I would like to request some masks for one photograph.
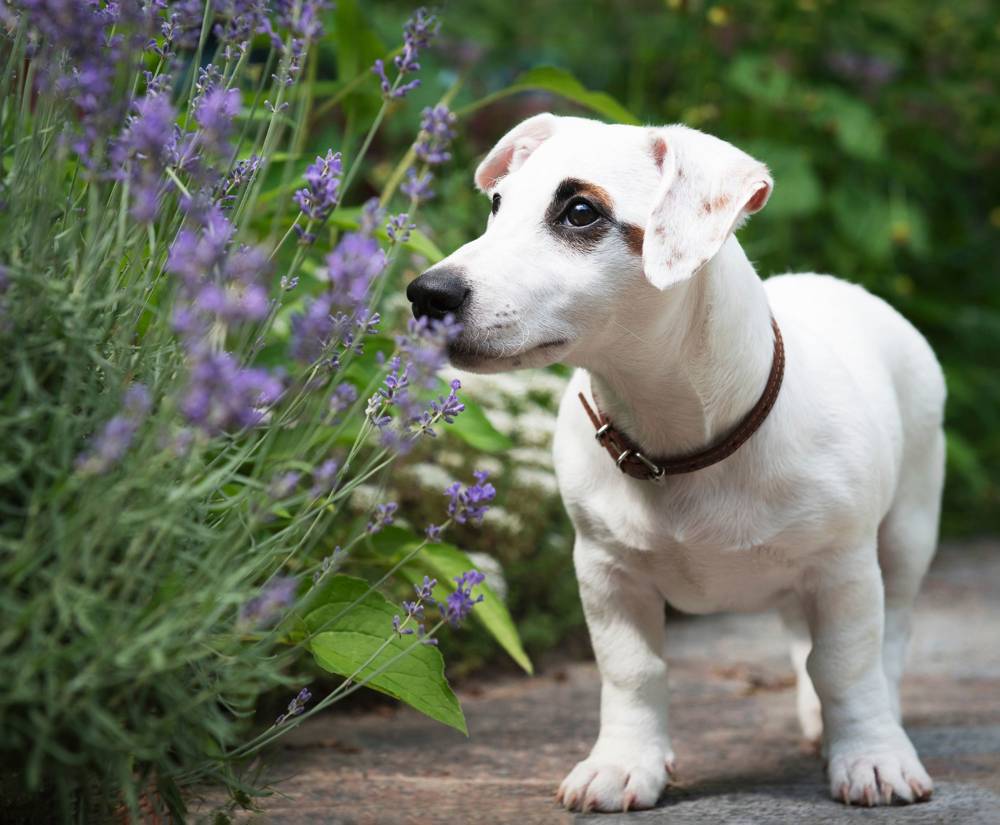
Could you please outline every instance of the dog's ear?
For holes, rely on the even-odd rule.
[[[508,132],[494,147],[480,164],[475,173],[475,183],[480,191],[486,192],[493,188],[500,179],[519,168],[533,151],[554,133],[558,118],[550,113],[541,113],[525,120]]]
[[[650,150],[661,171],[661,180],[645,231],[642,253],[644,271],[647,279],[659,289],[664,289],[693,275],[718,252],[727,238],[747,217],[764,208],[774,184],[766,166],[727,142],[682,125],[651,130]]]

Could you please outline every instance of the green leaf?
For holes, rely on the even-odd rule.
[[[566,70],[552,66],[538,66],[522,74],[510,85],[457,110],[457,114],[462,116],[511,95],[527,91],[548,91],[580,105],[612,121],[628,124],[638,125],[641,121],[626,108],[611,96],[603,92],[588,90],[576,77]]]
[[[832,129],[838,144],[847,153],[862,160],[878,160],[884,156],[885,140],[883,127],[873,111],[862,101],[837,90],[830,89],[823,92],[819,99],[819,104],[813,116],[821,125]]]
[[[452,424],[443,426],[444,430],[455,435],[477,450],[489,453],[499,453],[507,451],[513,447],[513,443],[509,437],[499,431],[490,423],[482,409],[478,404],[462,396],[462,402],[465,406],[465,410],[457,416]]]
[[[737,90],[753,100],[771,107],[781,108],[787,104],[792,86],[791,76],[772,59],[751,55],[744,55],[734,60],[726,74],[729,83]]]
[[[369,585],[364,580],[337,574],[323,584],[323,605],[306,615],[305,622],[311,633],[320,630],[310,641],[309,646],[316,661],[323,669],[355,680],[404,702],[427,716],[468,734],[466,722],[461,707],[444,674],[444,661],[436,647],[423,644],[414,635],[400,636],[394,633],[391,620],[402,611],[376,591],[369,591]],[[376,675],[372,674],[384,667],[384,671]],[[375,654],[385,644],[384,650]]]
[[[439,580],[435,591],[435,599],[442,601],[456,589],[454,579],[476,566],[463,551],[451,544],[439,543],[428,545],[410,562],[402,568],[402,572],[414,583],[421,582],[424,575],[428,573]],[[482,593],[485,599],[472,610],[472,614],[487,630],[513,659],[529,674],[533,673],[533,666],[523,647],[515,625],[504,602],[484,581],[476,589],[475,593]],[[404,549],[404,553],[414,549],[411,545]]]

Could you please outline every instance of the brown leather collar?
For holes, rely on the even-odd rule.
[[[631,439],[614,427],[595,399],[596,414],[581,391],[578,395],[580,400],[596,430],[596,439],[607,451],[622,472],[641,480],[661,481],[664,476],[689,473],[715,464],[730,456],[752,436],[763,423],[774,405],[783,380],[785,357],[782,337],[776,321],[772,317],[771,322],[774,335],[774,351],[771,369],[764,391],[755,405],[736,427],[722,440],[704,449],[685,456],[669,458],[648,458]]]

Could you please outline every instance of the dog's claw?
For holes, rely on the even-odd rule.
[[[849,787],[847,783],[842,783],[839,789],[839,794],[841,801],[845,804],[850,805],[849,791]]]

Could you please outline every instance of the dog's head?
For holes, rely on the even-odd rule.
[[[540,113],[507,132],[474,173],[477,187],[490,197],[491,209],[485,232],[416,279],[406,290],[416,315],[439,317],[453,313],[464,329],[449,351],[454,365],[480,372],[550,364],[568,358],[576,347],[598,345],[611,320],[649,295],[690,278],[711,259],[743,218],[763,208],[773,185],[766,166],[724,141],[681,125],[656,128],[610,125],[584,119]]]

